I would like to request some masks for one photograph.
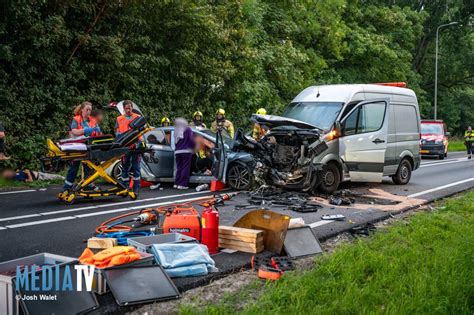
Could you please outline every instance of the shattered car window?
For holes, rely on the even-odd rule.
[[[299,120],[313,125],[324,130],[329,130],[334,123],[343,106],[343,102],[300,102],[289,104],[282,116]]]

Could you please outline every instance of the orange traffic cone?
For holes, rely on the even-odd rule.
[[[211,181],[211,185],[210,188],[211,192],[214,192],[222,190],[226,187],[224,183],[220,181],[216,180],[215,181]]]

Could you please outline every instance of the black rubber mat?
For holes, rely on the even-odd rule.
[[[312,229],[308,226],[309,227],[305,227],[287,230],[286,237],[284,243],[284,249],[288,256],[292,258],[295,258],[313,255],[320,254],[322,253],[322,249],[319,242],[317,238],[313,233]]]
[[[107,283],[118,305],[122,306],[143,303],[173,299],[178,299],[180,295],[176,287],[161,266],[142,266],[112,269],[104,271]]]

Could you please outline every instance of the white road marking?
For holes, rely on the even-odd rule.
[[[413,198],[426,194],[436,191],[440,190],[454,186],[472,181],[474,181],[474,177],[473,177],[471,178],[470,178],[456,182],[449,184],[437,187],[427,190],[412,194],[407,196],[409,198]]]
[[[0,195],[13,194],[24,193],[31,192],[35,192],[38,190],[20,190],[18,191],[14,191],[0,192]]]
[[[112,204],[106,204],[91,206],[75,208],[69,208],[67,209],[48,212],[43,212],[36,214],[31,214],[20,216],[8,217],[4,218],[0,218],[0,222],[5,221],[17,220],[22,219],[40,216],[52,215],[87,210],[99,208],[108,208],[125,204],[136,203],[142,203],[147,201],[151,201],[172,198],[180,197],[184,195],[178,194],[180,195],[173,195],[150,198],[132,201],[121,202]],[[185,195],[195,195],[202,194],[210,192],[209,190],[204,191],[188,193]],[[141,207],[144,205],[140,206]]]
[[[110,210],[85,214],[73,216],[69,216],[56,218],[37,221],[32,221],[18,224],[8,225],[4,227],[0,227],[0,230],[19,228],[23,227],[43,224],[55,222],[75,219],[79,219],[87,217],[96,216],[112,213],[119,212],[123,212],[129,210],[136,210],[142,208],[161,206],[175,203],[177,202],[182,203],[191,202],[196,200],[200,200],[202,198],[186,198],[188,199],[174,200],[160,203],[148,204],[131,207]],[[207,196],[203,196],[203,198],[212,198],[212,194]]]
[[[310,224],[307,224],[307,226],[311,226],[309,227],[313,228],[324,225],[330,223],[335,222],[335,220],[320,220],[322,221],[318,221]]]
[[[466,162],[470,162],[470,160],[464,159],[460,160],[452,161],[439,162],[435,163],[423,164],[420,166],[420,168],[427,167],[443,165],[448,164],[459,163]]]
[[[9,225],[5,226],[5,228],[11,229],[23,227],[28,226],[36,225],[54,222],[62,221],[67,220],[76,219],[76,218],[72,216],[67,216],[69,217],[63,217],[50,219],[38,221],[32,221],[24,223],[19,224]]]
[[[16,216],[12,217],[2,218],[1,217],[0,222],[3,221],[17,220],[27,218],[42,216],[39,214],[30,214],[28,215]]]

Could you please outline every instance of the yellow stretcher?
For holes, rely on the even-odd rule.
[[[135,201],[137,197],[135,193],[109,175],[106,170],[124,155],[130,151],[130,147],[137,143],[142,135],[151,130],[144,117],[140,116],[130,123],[130,130],[115,138],[111,136],[104,136],[87,138],[80,140],[66,140],[55,143],[51,139],[47,139],[47,144],[48,150],[47,157],[51,159],[59,159],[65,161],[80,161],[83,166],[91,170],[81,181],[70,189],[58,194],[58,198],[68,203],[73,203],[77,196],[82,196],[88,198],[107,196],[128,196]],[[110,189],[97,191],[86,188],[98,179],[101,178],[114,186]]]

